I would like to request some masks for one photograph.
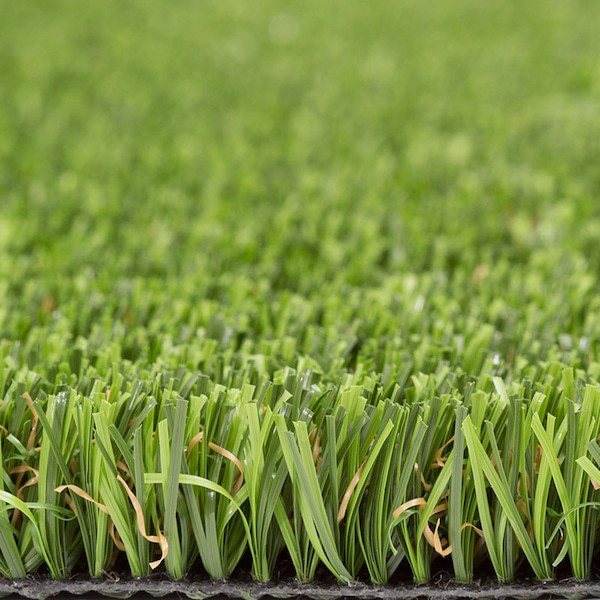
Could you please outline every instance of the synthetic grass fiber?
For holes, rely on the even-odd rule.
[[[480,2],[474,0],[302,2],[103,1],[41,0],[2,3],[0,41],[0,574],[13,581],[35,573],[60,580],[82,571],[94,578],[110,573],[234,579],[244,572],[263,583],[287,573],[302,582],[427,582],[441,569],[463,584],[486,572],[502,583],[520,579],[588,578],[600,552],[600,278],[600,66],[600,3],[585,0]]]

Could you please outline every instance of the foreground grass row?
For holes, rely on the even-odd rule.
[[[142,576],[161,568],[177,579],[201,566],[211,578],[232,577],[243,557],[249,557],[256,580],[271,580],[277,566],[289,556],[299,580],[311,581],[320,563],[344,583],[368,577],[375,583],[386,583],[396,571],[409,569],[417,582],[428,581],[435,557],[450,557],[456,580],[470,582],[476,565],[490,564],[500,581],[511,581],[520,567],[541,579],[553,579],[555,568],[564,563],[575,578],[587,578],[597,550],[600,467],[600,385],[584,380],[584,374],[551,362],[519,385],[482,373],[478,378],[455,374],[442,364],[433,375],[415,373],[385,388],[375,377],[349,378],[339,387],[322,383],[308,371],[281,370],[269,381],[251,365],[238,375],[247,383],[226,386],[188,371],[155,373],[151,383],[135,382],[115,366],[103,382],[88,369],[74,389],[63,383],[50,390],[46,381],[30,372],[0,381],[5,390],[0,412],[2,459],[0,485],[0,570],[5,577],[19,578],[47,567],[54,578],[63,578],[85,561],[90,576],[102,576],[124,554],[132,575]]]

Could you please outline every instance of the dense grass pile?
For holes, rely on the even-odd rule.
[[[599,111],[597,3],[434,1],[321,3],[162,2],[42,2],[5,4],[0,22],[0,469],[0,572],[9,579],[48,571],[56,579],[85,568],[93,577],[118,568],[138,576],[165,569],[175,579],[198,571],[214,578],[230,578],[249,566],[255,579],[267,581],[286,569],[305,582],[328,570],[341,581],[370,580],[380,584],[409,573],[420,583],[441,567],[466,583],[478,572],[493,572],[503,583],[524,574],[550,580],[557,572],[585,579],[600,551],[600,392]]]

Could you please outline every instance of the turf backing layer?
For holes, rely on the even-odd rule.
[[[0,595],[17,594],[21,597],[42,600],[54,595],[69,594],[76,596],[87,596],[91,594],[99,594],[117,598],[128,598],[142,591],[154,597],[185,597],[198,600],[223,597],[250,600],[266,598],[310,598],[314,600],[340,600],[344,598],[359,600],[411,600],[415,599],[448,600],[497,600],[513,599],[532,600],[540,598],[592,598],[600,596],[600,582],[545,582],[525,581],[519,584],[499,584],[495,583],[463,585],[448,583],[444,585],[429,584],[425,585],[379,586],[356,584],[350,587],[318,584],[300,584],[296,581],[277,583],[271,583],[201,582],[162,580],[99,581],[86,579],[77,581],[28,580],[15,582],[0,582]]]

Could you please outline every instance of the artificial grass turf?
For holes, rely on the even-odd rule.
[[[359,577],[382,584],[401,571],[424,583],[444,555],[458,581],[471,581],[474,569],[492,571],[503,583],[522,573],[549,580],[558,568],[585,579],[598,552],[598,420],[600,407],[598,201],[598,4],[586,2],[550,3],[407,2],[262,4],[214,3],[105,2],[100,6],[64,1],[7,4],[1,22],[0,217],[0,407],[1,443],[0,572],[11,579],[46,570],[61,579],[82,566],[94,577],[124,558],[132,576],[164,569],[175,579],[199,570],[214,578],[233,578],[247,560],[256,579],[269,580],[286,561],[301,581],[311,581],[322,566],[343,582]]]

